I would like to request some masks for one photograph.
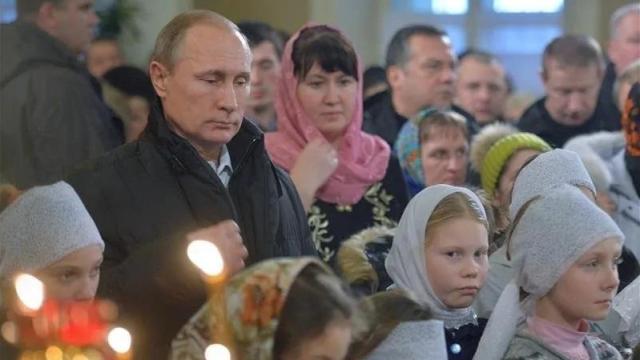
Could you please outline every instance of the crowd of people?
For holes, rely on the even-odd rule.
[[[493,54],[474,48],[456,56],[447,32],[429,24],[409,25],[398,30],[389,41],[384,65],[365,68],[348,36],[328,24],[307,24],[290,36],[258,20],[235,23],[210,10],[189,10],[174,17],[160,30],[146,70],[127,65],[115,38],[92,38],[98,21],[90,0],[17,0],[18,20],[0,26],[0,320],[11,320],[16,309],[12,279],[25,272],[43,281],[46,298],[69,303],[108,299],[118,306],[121,321],[133,334],[134,359],[204,359],[210,343],[226,342],[238,359],[350,359],[603,360],[640,358],[640,23],[640,3],[623,6],[612,15],[607,57],[594,39],[582,34],[562,34],[547,44],[540,58],[545,96],[514,112],[508,104],[515,91],[507,70]],[[186,247],[196,239],[215,244],[225,268],[222,292],[213,298],[210,281],[190,262]],[[18,358],[23,344],[1,328],[0,358]]]

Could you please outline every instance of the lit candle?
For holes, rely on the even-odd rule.
[[[203,240],[194,240],[189,245],[187,249],[187,254],[190,260],[205,274],[209,291],[209,305],[212,321],[210,325],[212,333],[212,339],[215,344],[208,347],[205,356],[208,360],[215,353],[217,359],[235,359],[235,344],[233,336],[230,330],[226,312],[225,288],[228,273],[225,268],[223,257],[216,245],[209,241]],[[222,354],[228,354],[228,357],[218,357]]]
[[[19,274],[15,279],[14,283],[17,297],[19,301],[19,309],[18,310],[26,314],[32,314],[38,311],[42,307],[44,300],[44,286],[42,282],[32,275],[26,274]]]
[[[121,327],[114,327],[108,334],[107,338],[107,342],[114,351],[118,360],[127,360],[131,359],[131,344],[132,340],[129,331]]]

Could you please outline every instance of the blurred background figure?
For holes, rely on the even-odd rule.
[[[122,120],[125,142],[130,142],[136,140],[144,130],[147,124],[147,120],[151,106],[155,100],[155,92],[148,76],[145,72],[136,67],[123,65],[113,68],[106,72],[103,76],[101,81],[103,97],[108,106],[115,112],[118,118]]]
[[[542,68],[541,77],[545,90],[545,96],[536,101],[523,115],[517,126],[523,131],[534,133],[539,136],[553,147],[561,147],[572,137],[601,130],[613,130],[620,127],[608,118],[605,109],[598,104],[598,94],[604,73],[604,59],[599,44],[592,38],[585,35],[564,35],[554,39],[546,46],[542,58]]]
[[[490,53],[478,50],[470,49],[459,55],[457,71],[455,103],[474,117],[480,126],[486,125],[498,121],[504,121],[505,104],[510,92],[506,71],[497,58]]]
[[[388,84],[386,80],[386,76],[384,68],[380,66],[376,65],[372,65],[366,69],[363,75],[363,99],[365,100],[372,96],[373,96],[388,89]]]
[[[98,79],[102,78],[105,73],[111,69],[124,64],[124,58],[117,40],[113,38],[99,37],[92,41],[86,51],[85,58],[87,68],[91,75]]]
[[[365,100],[363,130],[381,137],[391,146],[395,146],[396,141],[407,124],[407,120],[414,117],[422,110],[430,107],[442,110],[453,110],[461,114],[466,118],[470,134],[477,132],[477,126],[472,116],[453,104],[456,59],[450,37],[445,31],[435,26],[423,24],[413,24],[399,29],[393,35],[386,50],[386,72],[389,89]],[[412,141],[417,142],[417,137],[412,137]],[[415,129],[403,131],[414,132]]]
[[[251,92],[245,116],[255,121],[264,132],[273,131],[277,128],[277,123],[275,107],[275,98],[277,90],[277,84],[280,74],[283,45],[282,39],[276,30],[266,23],[254,21],[244,21],[237,25],[248,40],[253,57],[251,65]]]
[[[640,3],[632,2],[628,4],[620,7],[611,15],[609,22],[609,34],[607,50],[607,54],[609,59],[600,91],[599,100],[607,110],[611,120],[618,129],[620,128],[619,120],[622,112],[616,101],[614,84],[616,80],[621,74],[631,63],[640,59]]]

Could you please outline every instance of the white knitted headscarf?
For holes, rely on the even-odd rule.
[[[506,287],[500,297],[484,332],[474,359],[483,360],[501,359],[517,329],[532,312],[536,300],[547,294],[573,263],[592,247],[604,239],[615,238],[622,243],[625,237],[613,220],[574,186],[565,184],[557,187],[541,197],[533,200],[516,224],[510,240],[509,248],[513,261],[514,278]],[[519,300],[519,288],[529,294],[521,304]]]
[[[527,202],[535,197],[543,194],[550,189],[562,184],[568,184],[576,186],[583,186],[589,189],[595,194],[596,190],[589,174],[583,164],[578,154],[572,151],[561,149],[556,149],[539,155],[522,169],[515,180],[512,192],[512,198],[509,210],[510,218],[514,219],[519,209]]]
[[[391,249],[386,259],[385,266],[390,278],[394,281],[394,286],[412,293],[418,302],[429,307],[434,315],[434,319],[442,320],[446,328],[457,328],[469,323],[476,323],[476,316],[471,307],[460,309],[450,309],[437,297],[430,283],[426,268],[425,249],[425,236],[427,222],[437,205],[446,197],[454,193],[461,193],[467,196],[486,220],[486,215],[480,199],[471,191],[465,188],[441,184],[437,184],[426,188],[416,195],[408,204],[402,216],[394,237]]]
[[[12,204],[0,214],[0,279],[5,279],[19,271],[32,272],[43,268],[57,261],[72,252],[91,245],[98,245],[104,250],[104,243],[96,226],[77,194],[70,185],[64,182],[59,182],[51,185],[35,187],[25,192]]]

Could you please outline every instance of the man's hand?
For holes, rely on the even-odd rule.
[[[187,234],[187,243],[196,240],[204,240],[209,241],[217,246],[224,260],[226,269],[231,276],[245,267],[244,259],[248,257],[248,250],[244,245],[240,233],[240,228],[233,220],[226,220],[211,226],[197,230]]]

